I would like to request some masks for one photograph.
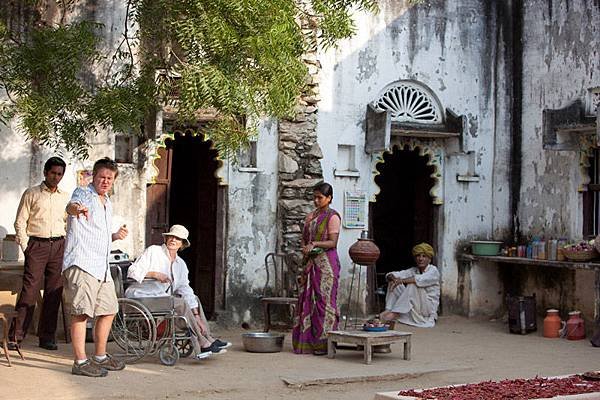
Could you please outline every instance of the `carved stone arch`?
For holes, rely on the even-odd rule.
[[[175,129],[169,132],[163,132],[157,139],[149,141],[147,153],[146,183],[154,184],[159,173],[158,168],[155,163],[160,157],[159,149],[167,147],[166,140],[175,140],[177,134],[196,136],[201,134],[199,129],[187,128],[185,129]],[[226,178],[225,161],[217,154],[216,160],[218,164],[218,168],[215,172],[215,177],[219,185],[227,185]],[[211,150],[216,150],[212,141],[208,140],[211,144]]]
[[[443,147],[436,143],[427,143],[414,138],[403,138],[394,142],[389,150],[376,153],[372,158],[372,167],[373,179],[372,192],[370,196],[371,201],[375,201],[375,197],[379,194],[381,188],[376,184],[375,177],[380,174],[377,165],[385,162],[384,157],[385,153],[391,154],[396,149],[400,150],[406,147],[411,151],[418,150],[420,156],[427,156],[427,165],[433,167],[433,171],[430,176],[434,180],[434,184],[430,190],[429,193],[432,198],[432,203],[436,205],[443,205],[444,197],[443,183],[444,167],[444,151]]]
[[[445,119],[445,115],[440,101],[431,89],[423,83],[412,80],[398,80],[387,85],[381,92],[376,100],[372,102],[372,106],[376,111],[381,112],[389,111],[393,122],[410,123],[437,124],[443,124]]]

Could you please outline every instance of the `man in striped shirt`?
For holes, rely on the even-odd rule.
[[[77,187],[66,209],[69,216],[67,223],[67,234],[63,264],[63,274],[65,278],[65,294],[71,303],[71,332],[74,355],[72,374],[95,377],[106,376],[109,371],[122,370],[126,366],[122,361],[112,358],[106,351],[107,340],[114,316],[118,310],[116,294],[109,267],[109,257],[112,241],[124,239],[127,235],[127,229],[124,225],[116,232],[112,234],[112,205],[108,195],[118,174],[117,163],[107,158],[98,160],[94,165],[92,183],[86,187]],[[85,350],[86,325],[88,318],[96,318],[94,330],[95,355],[88,360]]]

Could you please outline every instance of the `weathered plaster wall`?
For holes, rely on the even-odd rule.
[[[25,140],[23,132],[19,131],[16,120],[8,127],[0,126],[0,184],[3,190],[0,191],[0,239],[7,233],[14,233],[13,223],[21,194],[27,187],[38,184],[43,180],[43,164],[50,156],[57,155],[62,156],[68,164],[65,175],[59,187],[71,193],[77,185],[77,171],[91,168],[95,160],[106,156],[114,158],[114,134],[108,130],[90,138],[91,146],[89,160],[78,160],[66,154],[63,149],[53,149],[43,148]],[[143,248],[144,233],[145,185],[140,179],[141,173],[132,165],[120,165],[120,175],[115,184],[113,200],[115,212],[114,225],[115,230],[124,223],[129,227],[130,235],[126,240],[113,243],[113,248],[118,248],[136,256]],[[105,25],[101,31],[106,45],[105,52],[113,52],[122,34],[125,14],[125,6],[122,2],[114,1],[97,2],[90,1],[81,3],[66,19],[73,20],[84,18],[101,22]],[[103,76],[102,66],[88,78],[93,80],[97,76]]]
[[[582,231],[582,209],[581,194],[576,191],[582,179],[579,167],[579,152],[542,150],[542,110],[561,108],[577,100],[585,101],[588,88],[600,86],[600,57],[597,50],[600,45],[600,8],[597,2],[592,0],[575,1],[526,1],[524,42],[523,121],[523,182],[519,214],[524,234],[535,235],[578,237]]]
[[[230,312],[229,316],[234,323],[260,321],[262,316],[258,298],[262,295],[266,277],[264,258],[267,253],[276,251],[277,231],[276,215],[277,207],[277,154],[278,144],[277,123],[273,120],[269,119],[261,122],[259,129],[259,136],[257,144],[257,165],[255,170],[240,170],[239,165],[231,165],[228,170],[229,188],[229,218],[227,244],[227,291],[226,308]]]
[[[542,110],[562,108],[577,100],[585,102],[589,88],[600,86],[600,5],[595,0],[559,1],[546,1],[536,0],[525,2],[524,26],[523,119],[523,160],[521,201],[518,215],[521,222],[521,230],[524,235],[577,238],[582,236],[582,194],[577,191],[584,178],[579,167],[580,155],[579,151],[560,151],[542,150]],[[593,279],[584,278],[585,272],[577,272],[576,276],[565,279],[557,279],[551,284],[543,285],[545,298],[551,299],[545,305],[579,307],[589,319],[592,315]],[[530,284],[523,287],[523,291],[535,291],[536,278],[528,277]],[[531,271],[537,275],[541,271]]]
[[[505,190],[508,170],[506,145],[496,148],[496,141],[505,141],[506,118],[496,106],[497,96],[503,96],[499,104],[505,104],[505,93],[497,94],[498,89],[494,80],[503,57],[497,57],[496,42],[497,29],[496,10],[487,1],[466,1],[456,2],[432,1],[410,8],[404,1],[380,1],[381,11],[378,15],[358,15],[358,34],[322,56],[321,101],[319,105],[318,134],[324,157],[322,162],[325,179],[333,183],[336,191],[334,207],[342,211],[344,190],[362,190],[372,195],[378,191],[371,175],[372,159],[364,151],[366,105],[377,99],[385,85],[400,79],[413,79],[427,85],[439,99],[442,105],[468,117],[468,131],[464,138],[464,151],[474,151],[476,173],[481,181],[474,183],[458,183],[455,175],[468,173],[469,155],[456,152],[456,143],[445,144],[444,201],[440,211],[438,254],[437,261],[443,276],[443,293],[446,300],[455,301],[458,278],[455,257],[458,244],[465,240],[506,235],[508,225],[508,196]],[[338,144],[356,145],[356,162],[360,178],[334,177]],[[351,263],[346,251],[359,235],[358,231],[343,229],[338,247],[344,272],[343,277],[347,282]],[[342,283],[342,291],[348,286]]]

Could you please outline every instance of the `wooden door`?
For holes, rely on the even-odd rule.
[[[160,148],[158,151],[159,158],[155,161],[155,165],[158,169],[158,175],[155,183],[147,186],[146,231],[145,243],[147,247],[154,244],[162,244],[163,240],[162,233],[167,232],[169,228],[169,202],[170,182],[172,162],[172,149]]]

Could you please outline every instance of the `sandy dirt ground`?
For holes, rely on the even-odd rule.
[[[218,330],[221,337],[235,343],[226,354],[199,361],[182,359],[174,367],[166,367],[160,364],[157,357],[150,357],[139,363],[128,366],[124,371],[111,373],[105,378],[85,378],[71,375],[71,356],[69,344],[60,343],[58,352],[45,351],[35,346],[35,338],[28,338],[23,347],[26,360],[21,362],[13,352],[13,368],[8,368],[2,354],[0,360],[0,398],[21,400],[72,399],[284,399],[343,399],[347,400],[373,399],[375,393],[410,388],[421,388],[508,378],[563,375],[600,369],[600,348],[593,348],[588,340],[576,341],[543,338],[539,332],[521,336],[508,333],[506,324],[498,321],[476,320],[453,316],[441,317],[437,326],[433,330],[404,327],[398,329],[413,332],[412,361],[403,361],[401,344],[393,345],[391,354],[375,354],[372,365],[364,365],[362,352],[351,350],[338,350],[336,359],[329,359],[325,356],[293,355],[290,349],[290,334],[286,335],[284,351],[280,353],[258,354],[245,352],[241,343],[242,329]]]

